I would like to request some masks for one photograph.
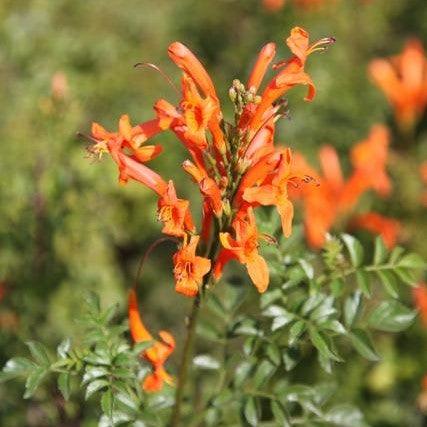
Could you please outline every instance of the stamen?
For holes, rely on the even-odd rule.
[[[156,65],[152,63],[145,62],[141,62],[134,65],[135,68],[141,67],[145,67],[150,68],[158,72],[166,81],[173,89],[180,96],[180,92],[172,80],[161,68]]]

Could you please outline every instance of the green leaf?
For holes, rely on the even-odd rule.
[[[44,346],[40,343],[32,341],[30,341],[26,342],[27,347],[28,346],[31,353],[37,363],[38,364],[42,366],[46,367],[50,365],[50,361]]]
[[[330,347],[327,337],[323,334],[313,327],[308,328],[310,339],[312,343],[323,357],[331,359],[337,361],[341,361],[338,355],[336,355]]]
[[[413,270],[407,268],[399,267],[395,269],[394,268],[394,273],[398,276],[400,280],[406,284],[411,286],[415,286],[417,283],[417,279],[416,275]]]
[[[237,387],[240,387],[246,380],[249,376],[252,371],[253,367],[254,367],[253,364],[247,361],[243,361],[236,367],[234,375],[234,382]]]
[[[273,332],[279,329],[280,329],[288,324],[294,319],[294,315],[290,313],[288,314],[290,315],[283,316],[279,316],[274,318],[271,327],[271,329]]]
[[[367,427],[367,425],[364,421],[363,415],[359,409],[354,407],[350,405],[345,404],[336,406],[329,410],[325,415],[325,420],[330,423],[337,426],[342,427]]]
[[[250,356],[253,352],[255,348],[255,346],[257,342],[257,337],[251,336],[247,338],[246,338],[243,345],[243,349],[244,353],[246,356]]]
[[[371,283],[369,278],[369,274],[366,271],[362,270],[357,270],[355,274],[356,274],[356,278],[357,284],[360,290],[364,295],[365,297],[370,298],[371,296]]]
[[[338,334],[343,334],[347,333],[345,328],[338,320],[334,319],[332,320],[327,320],[317,325],[322,329],[326,329],[334,332]]]
[[[95,314],[99,314],[101,309],[100,306],[100,301],[99,297],[95,292],[89,291],[87,294],[85,299],[89,309],[91,313]]]
[[[195,356],[193,359],[193,363],[197,368],[209,370],[216,370],[220,368],[220,364],[216,359],[211,356],[207,354],[202,354]]]
[[[387,301],[383,301],[369,316],[368,323],[371,327],[382,331],[393,332],[398,332],[402,331],[411,325],[417,314],[416,311],[411,310],[396,300],[391,300]]]
[[[248,423],[250,425],[254,427],[258,426],[258,419],[256,403],[255,399],[252,397],[248,397],[244,403],[243,409],[243,413],[244,417]]]
[[[332,372],[332,362],[330,358],[326,357],[319,352],[318,353],[318,360],[321,367],[326,373],[331,374]]]
[[[59,374],[58,379],[58,388],[66,401],[68,401],[70,394],[70,373],[68,372],[63,372]]]
[[[371,361],[376,361],[380,360],[380,358],[376,351],[372,342],[369,336],[366,331],[360,329],[356,329],[348,333],[348,337],[349,337],[352,344],[358,353],[367,359]]]
[[[223,319],[227,316],[227,311],[223,305],[220,300],[215,294],[211,293],[208,299],[207,300],[207,304],[208,308],[220,318]]]
[[[281,359],[281,353],[279,348],[276,344],[272,343],[267,345],[266,354],[271,361],[277,366],[280,365]]]
[[[399,297],[398,290],[398,284],[396,279],[392,272],[388,271],[381,270],[377,271],[375,271],[381,281],[385,289],[390,296],[394,298],[398,298]]]
[[[296,348],[294,347],[290,347],[283,352],[283,362],[285,366],[286,371],[290,371],[299,363],[301,359],[301,355],[300,351]]]
[[[344,306],[344,318],[345,324],[349,329],[355,323],[361,311],[362,305],[361,292],[358,290],[346,299]]]
[[[273,290],[266,292],[260,296],[260,305],[261,309],[264,309],[272,303],[280,299],[283,295],[281,289],[277,288]]]
[[[255,388],[259,387],[267,381],[275,371],[276,367],[273,363],[268,360],[264,359],[258,366],[257,370],[255,372],[253,377],[253,381]]]
[[[275,400],[271,400],[270,402],[271,408],[272,413],[276,422],[278,426],[286,427],[290,427],[291,425],[288,415],[285,409],[281,403]]]
[[[318,307],[324,300],[326,295],[318,293],[314,293],[316,294],[310,296],[305,302],[302,307],[301,312],[302,316],[307,316],[307,315]]]
[[[34,363],[26,358],[20,357],[16,357],[7,361],[1,373],[0,378],[0,382],[6,381],[20,376],[27,376],[30,371],[36,367]]]
[[[405,251],[404,248],[400,247],[401,246],[396,246],[392,251],[390,255],[389,262],[390,264],[394,264],[397,263],[397,262],[400,257],[404,252]]]
[[[111,389],[108,389],[107,391],[103,393],[101,400],[101,407],[103,411],[107,416],[111,418],[113,413],[114,402],[114,398]]]
[[[257,326],[256,322],[251,319],[246,318],[241,320],[240,320],[235,324],[233,329],[233,333],[238,335],[257,336],[261,335],[262,331],[257,328]]]
[[[70,338],[67,338],[61,342],[58,346],[57,349],[57,353],[60,358],[64,359],[66,358],[71,347],[71,342]]]
[[[27,379],[25,386],[26,392],[25,390],[24,399],[27,399],[31,397],[47,374],[49,370],[44,367],[36,367],[31,373]]]
[[[89,382],[97,378],[108,375],[109,374],[109,370],[104,367],[99,366],[93,367],[88,366],[90,367],[87,367],[82,379],[82,384],[88,383]]]
[[[103,388],[109,386],[109,382],[107,380],[101,379],[97,379],[87,385],[85,396],[85,400],[88,400],[94,393]]]
[[[387,257],[387,249],[381,236],[377,236],[375,240],[375,244],[373,262],[374,265],[378,265],[386,261]]]
[[[417,254],[413,253],[412,253],[402,257],[398,264],[399,267],[404,267],[414,269],[425,269],[427,266],[426,262]]]
[[[139,354],[143,352],[149,348],[153,345],[154,341],[150,340],[150,341],[141,342],[137,343],[133,346],[132,350],[134,353],[135,354]]]
[[[290,328],[289,332],[288,343],[291,346],[293,346],[305,331],[307,326],[306,327],[306,322],[303,320],[299,320],[293,324]]]
[[[363,261],[363,248],[361,244],[357,239],[352,236],[348,234],[342,234],[341,237],[345,244],[349,253],[352,265],[355,267],[357,267],[361,265]]]

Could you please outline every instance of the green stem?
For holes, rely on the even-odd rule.
[[[171,427],[178,427],[180,424],[182,402],[184,394],[184,390],[187,378],[188,368],[192,353],[192,349],[195,335],[196,327],[200,306],[200,298],[196,297],[193,303],[192,309],[188,319],[187,329],[187,333],[184,345],[183,352],[179,369],[178,378],[175,396],[175,403],[173,409],[171,421]]]

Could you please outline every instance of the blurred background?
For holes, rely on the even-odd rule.
[[[86,142],[75,135],[78,131],[89,134],[91,121],[101,122],[108,129],[115,129],[120,115],[127,112],[134,124],[153,118],[152,103],[161,96],[176,103],[176,95],[159,74],[149,69],[135,69],[132,65],[142,61],[154,62],[178,83],[180,74],[167,58],[167,45],[178,39],[192,48],[209,70],[224,100],[234,77],[244,81],[260,47],[269,40],[279,44],[279,59],[289,55],[283,40],[295,24],[306,28],[314,39],[334,35],[338,41],[327,53],[311,57],[307,68],[319,90],[314,103],[303,103],[304,87],[289,94],[290,119],[281,122],[277,140],[301,152],[316,165],[319,146],[331,143],[341,155],[344,169],[348,171],[350,147],[367,136],[371,125],[382,122],[392,128],[390,171],[394,185],[393,197],[387,200],[371,199],[363,203],[402,222],[401,243],[427,256],[427,208],[420,203],[424,186],[418,168],[427,158],[427,124],[425,113],[410,136],[401,134],[396,127],[393,112],[380,90],[371,83],[366,70],[371,59],[399,54],[408,38],[415,37],[427,46],[427,5],[425,0],[335,0],[311,1],[213,0],[125,0],[1,0],[0,5],[0,175],[0,364],[9,358],[25,352],[24,341],[31,338],[55,345],[66,335],[79,335],[78,316],[84,290],[96,290],[105,303],[118,302],[124,309],[127,288],[132,284],[139,260],[149,245],[160,235],[161,226],[155,219],[156,200],[153,194],[134,183],[118,186],[116,166],[107,158],[95,162],[86,155]],[[408,332],[393,337],[384,335],[378,344],[384,357],[380,363],[374,365],[357,358],[338,370],[339,388],[337,395],[360,406],[372,426],[427,426],[422,410],[427,411],[427,398],[421,382],[427,370],[427,333],[419,320]],[[89,404],[83,405],[77,400],[64,410],[53,384],[49,384],[30,401],[22,401],[23,384],[0,384],[0,426],[21,426],[96,425],[97,416]],[[178,336],[189,302],[173,292],[170,257],[174,247],[166,245],[153,253],[144,270],[140,289],[142,313],[151,330],[168,329]],[[165,177],[174,178],[180,195],[197,200],[197,194],[180,171],[171,173],[185,159],[183,150],[170,134],[158,136],[166,152],[150,164]]]

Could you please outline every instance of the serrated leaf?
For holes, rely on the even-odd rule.
[[[368,319],[368,323],[371,327],[382,331],[393,332],[398,332],[402,331],[411,325],[416,316],[416,311],[411,310],[396,300],[391,300],[389,301],[383,301],[371,314]]]
[[[50,361],[45,348],[41,343],[36,342],[32,341],[29,341],[25,343],[28,346],[31,353],[37,364],[41,365],[45,367],[49,366],[50,365]]]
[[[235,325],[233,329],[233,333],[237,335],[239,335],[258,336],[262,334],[262,331],[257,328],[256,322],[250,319],[242,319],[244,320],[239,320]]]
[[[68,372],[63,372],[59,374],[57,385],[58,383],[58,388],[60,391],[65,400],[68,401],[70,394],[70,373]]]
[[[261,313],[263,314],[261,315],[268,317],[279,317],[277,316],[289,317],[293,318],[295,316],[291,313],[290,313],[284,308],[278,305],[271,305]]]
[[[330,358],[326,357],[322,354],[319,351],[318,354],[318,360],[321,367],[326,373],[331,374],[332,372],[332,362]]]
[[[382,236],[377,236],[375,240],[373,263],[374,265],[378,265],[386,261],[388,252],[383,240]]]
[[[350,256],[351,262],[354,267],[357,267],[361,265],[363,261],[363,248],[361,244],[357,239],[352,236],[348,234],[342,234],[341,237],[345,244]]]
[[[255,399],[252,397],[248,397],[244,403],[243,410],[243,414],[245,419],[248,423],[250,425],[254,427],[258,426],[258,417],[256,403]]]
[[[362,303],[361,292],[357,290],[350,296],[345,300],[344,307],[344,318],[345,324],[349,329],[355,323],[361,311]]]
[[[398,298],[399,297],[398,290],[398,284],[396,279],[392,272],[388,271],[380,270],[375,272],[378,276],[385,289],[390,296],[394,298]]]
[[[103,411],[107,416],[111,418],[113,413],[114,402],[114,398],[111,389],[109,389],[103,393],[101,399],[101,407]]]
[[[369,273],[363,270],[357,270],[355,274],[356,274],[356,279],[358,287],[365,297],[370,298],[371,296],[371,283],[369,277]]]
[[[293,346],[305,331],[306,329],[306,322],[303,320],[299,320],[296,322],[290,327],[289,332],[288,345]]]
[[[86,388],[85,399],[86,400],[87,400],[96,392],[100,390],[105,387],[109,386],[109,382],[106,380],[102,379],[98,379],[89,383]]]
[[[309,327],[308,330],[311,342],[322,355],[323,357],[331,359],[337,361],[342,361],[334,352],[331,348],[329,344],[326,336],[313,327]]]
[[[370,338],[366,331],[360,329],[356,329],[351,332],[347,333],[353,346],[360,355],[371,361],[376,361],[380,360],[380,359]]]
[[[406,284],[411,286],[415,286],[417,283],[417,279],[416,275],[413,270],[407,268],[399,267],[395,269],[394,268],[394,273],[398,276],[400,280]]]
[[[332,316],[336,314],[337,312],[336,308],[333,306],[334,302],[334,298],[331,296],[325,298],[319,306],[311,313],[310,318],[316,322],[322,321],[322,320]]]
[[[47,374],[49,370],[44,367],[36,367],[31,373],[27,379],[25,386],[26,391],[25,389],[24,399],[27,399],[31,397]]]
[[[197,368],[211,370],[216,370],[220,368],[220,364],[216,359],[211,356],[207,354],[202,354],[195,356],[193,359],[193,363]]]

